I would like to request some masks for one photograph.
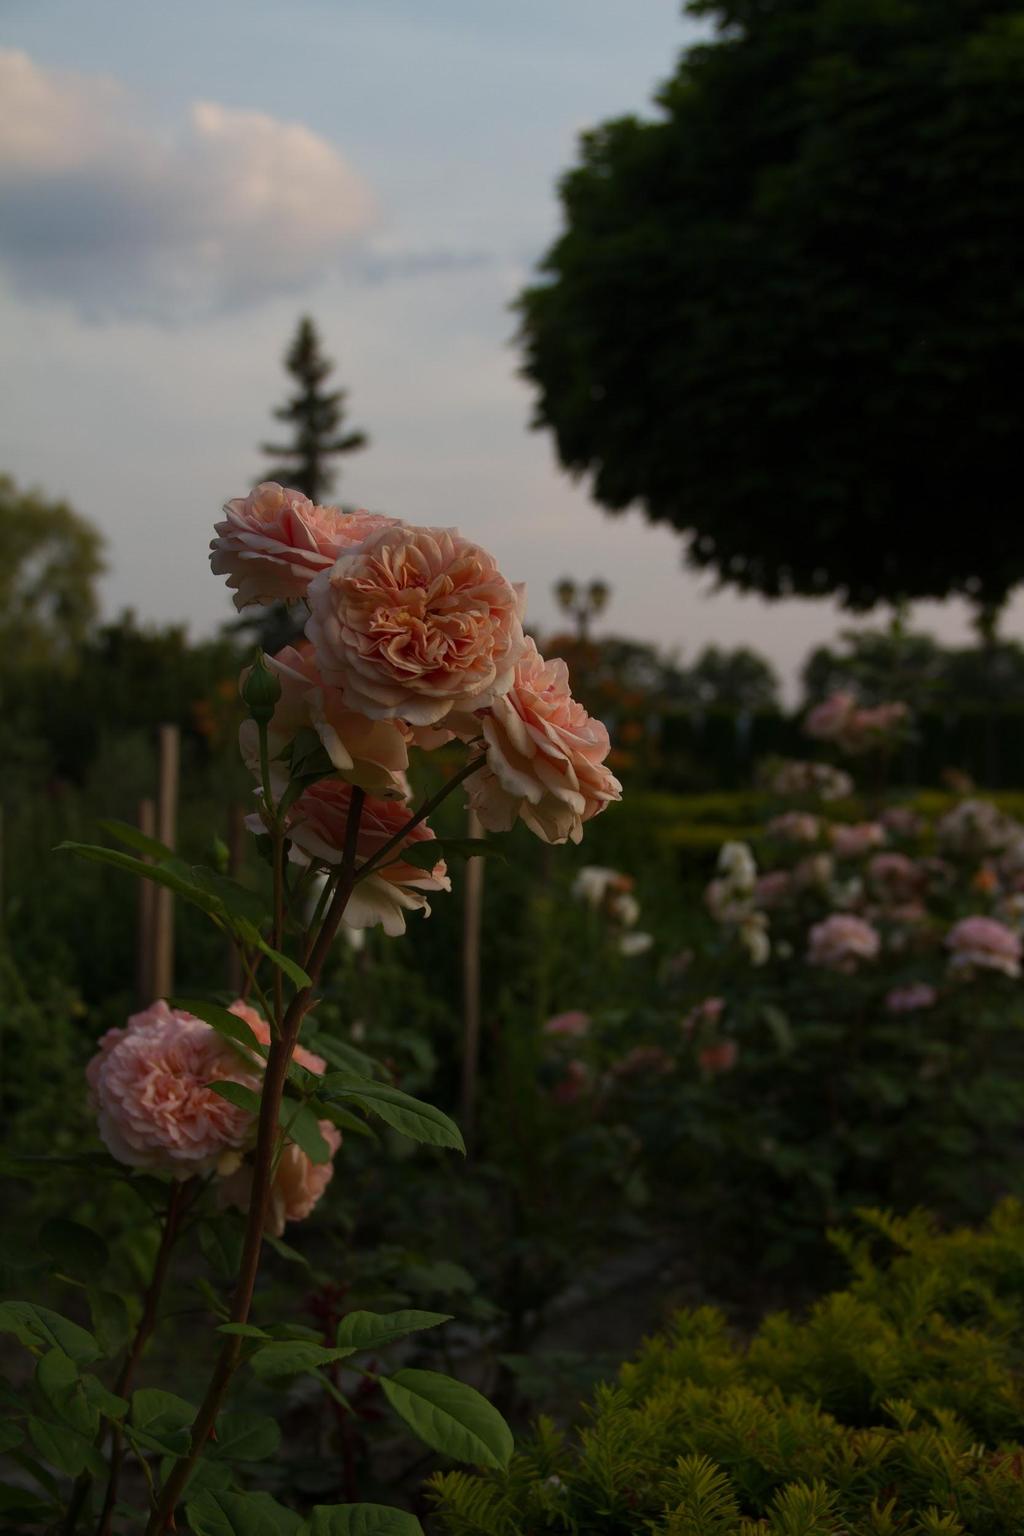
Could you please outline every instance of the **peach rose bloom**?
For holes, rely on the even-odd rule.
[[[508,690],[525,643],[521,623],[523,594],[504,578],[492,556],[451,529],[396,525],[382,529],[317,576],[309,590],[311,617],[307,626],[324,679],[342,690],[346,705],[374,719],[399,718],[414,726],[437,725],[453,710],[474,710],[488,705]]]
[[[591,1027],[591,1017],[586,1013],[578,1010],[565,1012],[551,1017],[542,1025],[542,1034],[549,1036],[567,1038],[578,1038],[588,1034]]]
[[[582,840],[582,824],[605,809],[610,802],[621,799],[621,786],[604,763],[610,747],[607,729],[571,697],[566,664],[560,660],[546,662],[528,638],[525,655],[516,667],[514,685],[481,719],[487,750],[487,764],[467,781],[468,801],[487,831],[508,831],[518,816],[541,840],[554,844]]]
[[[951,953],[950,967],[955,971],[972,971],[978,969],[996,970],[1014,979],[1021,974],[1022,944],[1020,936],[998,920],[981,915],[968,916],[956,923],[947,936],[945,942]]]
[[[807,958],[808,964],[849,974],[863,961],[871,961],[877,957],[880,949],[880,939],[878,933],[869,923],[852,914],[834,913],[811,928]]]
[[[230,1005],[228,1010],[248,1025],[257,1041],[264,1046],[269,1046],[271,1038],[271,1031],[268,1023],[257,1010],[240,998]],[[321,1077],[326,1070],[326,1060],[297,1043],[292,1058],[296,1064]]]
[[[363,511],[344,513],[339,508],[317,506],[299,491],[287,489],[274,482],[264,482],[244,497],[231,500],[224,505],[225,519],[215,525],[216,538],[211,543],[211,567],[215,575],[227,575],[227,585],[235,591],[235,607],[303,599],[314,575],[332,565],[343,549],[360,544],[369,534],[393,523],[393,519]]]
[[[407,732],[397,721],[373,720],[344,706],[340,691],[324,684],[317,668],[312,646],[307,641],[296,647],[287,647],[265,662],[281,684],[281,695],[267,730],[272,792],[279,799],[287,786],[289,775],[285,764],[276,761],[303,728],[315,730],[337,774],[378,798],[405,800],[409,794],[405,774],[408,764]],[[255,720],[246,719],[240,727],[239,742],[242,758],[255,777],[260,779],[259,734]],[[248,668],[242,675],[242,683],[248,675]]]
[[[424,823],[418,824],[387,863],[356,885],[344,913],[343,923],[356,930],[380,924],[391,937],[405,932],[405,912],[415,910],[430,914],[426,893],[451,890],[445,864],[440,857],[431,869],[421,869],[401,858],[401,848],[434,839],[435,835]],[[288,813],[288,835],[293,844],[292,857],[301,862],[317,861],[335,865],[342,860],[352,792],[350,785],[335,780],[322,780],[305,790]],[[409,820],[408,810],[394,802],[369,798],[364,801],[357,847],[358,863],[369,861]]]
[[[333,1159],[342,1144],[341,1133],[329,1120],[320,1120],[317,1125],[330,1149],[331,1157],[325,1163],[316,1164],[294,1143],[287,1144],[281,1155],[274,1177],[264,1230],[279,1238],[283,1233],[286,1223],[301,1220],[309,1216],[329,1184],[334,1174]],[[251,1197],[253,1171],[251,1165],[244,1164],[218,1183],[218,1201],[221,1206],[231,1206],[247,1213]]]
[[[129,1019],[125,1029],[111,1029],[102,1038],[86,1072],[91,1101],[97,1112],[100,1135],[113,1157],[129,1166],[170,1175],[181,1180],[212,1170],[226,1150],[242,1148],[253,1130],[252,1116],[213,1092],[209,1083],[228,1079],[259,1091],[259,1076],[246,1072],[237,1052],[206,1023],[161,1001]]]

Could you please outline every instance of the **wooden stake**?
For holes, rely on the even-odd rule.
[[[480,964],[484,869],[484,859],[472,856],[466,863],[464,881],[463,950],[463,1050],[461,1096],[461,1125],[469,1154],[473,1155],[476,1139],[476,1114],[479,1065],[481,1013]],[[483,829],[474,810],[470,809],[467,815],[467,836],[473,839],[481,837]]]
[[[180,751],[180,733],[177,724],[164,724],[159,727],[159,764],[157,809],[158,839],[173,849],[176,841]],[[174,969],[174,910],[172,892],[162,887],[155,889],[152,993],[154,998],[169,997],[173,991]]]
[[[139,879],[137,923],[137,965],[136,978],[137,998],[140,1008],[146,1008],[153,1000],[154,944],[154,913],[156,888],[149,880]],[[156,819],[155,804],[152,799],[145,799],[139,802],[137,810],[137,822],[139,830],[147,837],[156,837]]]

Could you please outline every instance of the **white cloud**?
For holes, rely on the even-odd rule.
[[[209,102],[193,104],[178,130],[164,135],[121,86],[109,79],[41,69],[25,53],[0,49],[0,258],[14,286],[28,296],[68,300],[87,318],[138,316],[168,321],[188,319],[301,289],[337,265],[346,249],[373,226],[376,214],[369,189],[334,146],[302,125]]]

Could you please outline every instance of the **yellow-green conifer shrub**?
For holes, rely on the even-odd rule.
[[[580,1429],[569,1435],[545,1420],[505,1475],[452,1473],[435,1478],[436,1527],[447,1536],[617,1536],[635,1532],[669,1536],[1013,1536],[1024,1529],[1024,1207],[1007,1201],[980,1230],[939,1231],[926,1215],[897,1219],[875,1212],[862,1213],[859,1231],[837,1237],[852,1269],[848,1289],[825,1296],[802,1320],[783,1314],[769,1316],[749,1343],[734,1339],[721,1315],[711,1309],[682,1313],[590,1400]]]

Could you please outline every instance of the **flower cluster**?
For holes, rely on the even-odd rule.
[[[607,924],[615,946],[621,954],[631,957],[646,953],[654,942],[651,934],[636,929],[642,911],[634,893],[635,882],[631,877],[613,869],[600,866],[583,866],[575,877],[572,887],[573,896],[601,915]]]
[[[102,1139],[113,1156],[128,1166],[185,1180],[198,1176],[216,1176],[220,1203],[248,1209],[253,1169],[247,1157],[256,1139],[254,1114],[217,1093],[215,1084],[230,1082],[258,1092],[262,1061],[256,1046],[270,1043],[268,1022],[240,1000],[229,1010],[249,1026],[254,1041],[251,1051],[227,1041],[203,1020],[159,1001],[105,1034],[87,1070],[87,1080]],[[279,1236],[286,1222],[307,1217],[333,1176],[333,1161],[314,1164],[302,1149],[289,1142],[279,1159],[272,1189],[267,1228]],[[294,1057],[297,1064],[320,1076],[325,1070],[324,1060],[299,1046]],[[318,1126],[333,1159],[341,1144],[340,1132],[325,1119]]]
[[[399,828],[388,802],[405,803],[409,746],[427,750],[453,740],[481,746],[481,766],[467,781],[468,800],[486,831],[508,830],[518,818],[546,843],[579,842],[583,824],[621,796],[621,788],[605,764],[610,746],[607,730],[572,698],[565,663],[545,660],[523,632],[524,590],[505,579],[492,556],[453,529],[420,527],[375,514],[315,505],[299,493],[269,482],[227,505],[212,545],[212,569],[226,576],[237,605],[302,601],[309,610],[305,643],[269,659],[281,691],[268,730],[270,793],[278,796],[288,780],[290,755],[303,731],[316,734],[329,762],[332,778],[306,790],[290,811],[288,833],[299,858],[329,865],[341,857],[351,785],[368,793],[359,861]],[[409,908],[428,910],[423,892],[447,888],[441,860],[423,877],[389,866],[371,879],[344,917],[353,928],[382,923],[388,933],[401,932]],[[261,775],[258,729],[249,721],[242,731],[242,754],[255,775]]]
[[[754,966],[764,965],[770,957],[771,944],[768,932],[769,924],[767,914],[757,905],[758,872],[756,863],[748,844],[728,841],[720,850],[716,876],[705,889],[705,900],[713,918],[721,925],[734,930]]]
[[[772,761],[761,776],[761,781],[769,793],[786,798],[814,798],[826,803],[846,798],[854,792],[854,782],[849,774],[831,764],[807,760],[781,760]]]
[[[845,690],[838,690],[808,713],[804,723],[805,732],[812,738],[835,745],[842,751],[852,755],[861,754],[891,745],[905,728],[909,712],[906,704],[900,701],[887,702],[871,707],[859,705],[855,694]]]
[[[845,973],[853,973],[862,963],[876,960],[881,947],[880,935],[869,923],[854,914],[834,913],[810,929],[807,959],[810,965]]]

